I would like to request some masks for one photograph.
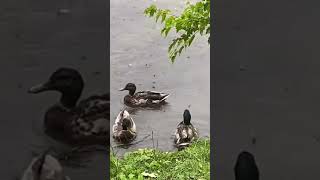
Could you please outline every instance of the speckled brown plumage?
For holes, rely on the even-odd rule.
[[[124,97],[124,102],[127,106],[136,107],[147,107],[158,106],[164,104],[165,104],[165,100],[169,97],[169,94],[160,92],[152,91],[144,91],[136,92],[135,94],[136,88],[135,84],[131,83],[128,83],[124,88],[119,91],[129,90],[129,94]]]
[[[129,113],[125,110],[122,110],[118,115],[113,126],[113,137],[117,142],[125,144],[130,142],[134,140],[136,137],[136,126],[132,118]]]

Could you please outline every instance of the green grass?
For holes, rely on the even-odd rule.
[[[152,149],[142,149],[132,152],[126,153],[122,159],[118,159],[112,152],[110,158],[110,164],[111,168],[110,171],[112,180],[133,180],[153,179],[164,180],[187,179],[206,180],[210,179],[210,139],[202,139],[195,142],[189,147],[184,150],[175,152],[163,152],[158,150]]]

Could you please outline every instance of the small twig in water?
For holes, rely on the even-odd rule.
[[[157,144],[156,148],[158,149],[158,138],[157,140]]]
[[[152,138],[153,146],[153,150],[155,148],[154,144],[154,140],[153,131],[152,132]]]

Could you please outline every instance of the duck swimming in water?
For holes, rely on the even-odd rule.
[[[118,114],[118,115],[113,126],[113,138],[117,141],[121,143],[128,143],[135,139],[136,137],[136,126],[132,118],[128,112],[129,111],[123,110]]]
[[[124,103],[129,106],[134,107],[147,107],[160,105],[164,103],[165,103],[165,101],[169,96],[169,94],[160,92],[152,91],[144,91],[136,92],[135,94],[136,89],[136,85],[132,83],[128,83],[123,89],[120,89],[120,91],[128,90],[129,92],[129,94],[124,97]]]
[[[21,180],[70,180],[70,178],[66,176],[65,175],[62,167],[58,160],[52,156],[48,154],[48,150],[39,156],[34,158],[24,172],[22,177]]]
[[[191,123],[191,115],[189,110],[187,108],[184,112],[183,117],[183,121],[178,124],[175,134],[174,142],[179,150],[181,150],[186,147],[190,145],[194,140],[198,139],[198,133],[196,129]]]
[[[40,93],[46,91],[57,91],[61,93],[61,97],[59,102],[48,109],[45,115],[44,125],[46,133],[55,138],[61,140],[65,140],[69,143],[82,145],[89,144],[99,144],[103,145],[107,144],[109,131],[110,95],[108,94],[97,96],[99,95],[92,96],[84,100],[80,101],[77,106],[77,102],[81,95],[84,86],[84,82],[79,72],[71,68],[58,68],[51,76],[47,82],[33,87],[29,89],[29,93]]]

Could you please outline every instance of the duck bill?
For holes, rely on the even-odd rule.
[[[127,89],[125,88],[121,88],[123,89],[119,89],[119,91],[123,91]]]
[[[42,83],[44,84],[39,84],[32,87],[27,91],[30,93],[35,94],[45,91],[49,90],[49,83]]]

